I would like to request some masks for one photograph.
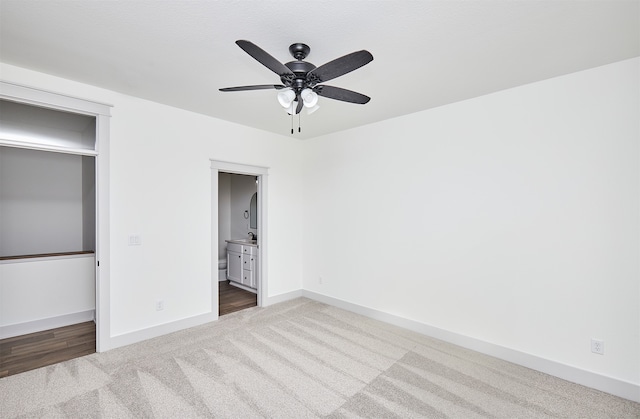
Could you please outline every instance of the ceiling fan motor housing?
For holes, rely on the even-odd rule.
[[[283,64],[296,76],[292,81],[290,77],[281,76],[281,80],[285,85],[290,84],[290,87],[298,92],[307,87],[311,87],[307,81],[307,74],[316,68],[316,66],[308,62],[303,61],[310,52],[310,47],[303,43],[294,43],[289,47],[289,51],[296,60]]]
[[[295,78],[291,82],[293,88],[299,87],[303,87],[305,83],[307,78],[307,74],[312,70],[316,68],[316,66],[308,62],[302,61],[292,61],[284,64],[285,66],[290,69],[293,74],[294,72]],[[284,77],[280,77],[283,83],[287,84],[287,79]]]

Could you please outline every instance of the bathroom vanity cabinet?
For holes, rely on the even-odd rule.
[[[258,274],[258,246],[247,241],[241,241],[227,240],[227,278],[234,285],[252,292],[257,292]]]

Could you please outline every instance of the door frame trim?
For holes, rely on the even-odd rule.
[[[217,315],[219,307],[218,294],[218,229],[218,176],[219,172],[255,176],[259,179],[257,189],[258,195],[258,237],[257,241],[258,247],[258,273],[257,304],[260,308],[267,302],[268,264],[267,250],[266,246],[268,235],[267,198],[268,194],[268,167],[210,159],[211,165],[211,260],[212,282],[212,311]]]
[[[96,302],[95,306],[96,320],[96,352],[102,352],[111,348],[110,324],[110,252],[109,175],[110,159],[109,144],[111,109],[113,105],[98,102],[10,82],[0,81],[0,98],[25,104],[92,116],[96,116],[96,140],[94,150],[83,150],[60,147],[53,147],[40,145],[36,142],[30,143],[14,141],[10,138],[0,139],[0,144],[8,146],[91,156],[95,156],[96,220],[95,278]]]

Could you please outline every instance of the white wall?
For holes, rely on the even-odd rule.
[[[0,235],[0,255],[8,256],[75,251],[83,250],[83,219],[82,156],[6,147],[0,147]]]
[[[289,192],[300,189],[300,143],[284,136],[278,136],[175,108],[5,64],[0,67],[0,71],[4,80],[113,105],[110,127],[110,300],[109,337],[120,337],[201,315],[211,313],[212,259],[218,252],[212,243],[210,159],[269,167],[268,230],[275,233],[266,238],[269,258],[267,293],[269,297],[301,289],[300,210],[301,201]],[[142,246],[128,246],[128,237],[138,233],[142,240]],[[165,311],[155,311],[155,301],[164,299]],[[214,87],[207,94],[219,94]]]
[[[635,384],[640,384],[639,159],[639,59],[633,59],[346,131],[305,142],[304,289],[539,357]],[[605,340],[605,356],[590,352],[590,337]]]
[[[82,255],[0,261],[0,339],[85,321],[92,320],[95,307],[95,256],[91,255]]]

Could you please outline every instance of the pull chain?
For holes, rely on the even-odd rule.
[[[291,133],[293,136],[294,132],[294,115],[295,111],[292,105],[291,118]],[[301,130],[301,114],[303,112],[301,112],[299,113],[298,114],[298,131],[300,134]]]

